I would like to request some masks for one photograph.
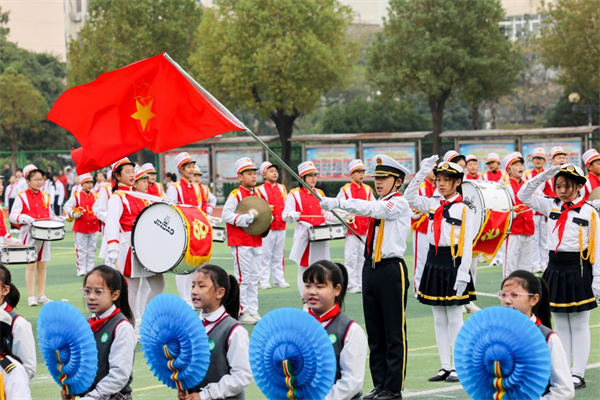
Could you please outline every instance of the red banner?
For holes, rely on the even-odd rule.
[[[196,207],[174,206],[174,208],[182,217],[185,221],[188,234],[188,243],[184,261],[189,265],[196,267],[200,266],[209,262],[211,257],[212,249],[212,227],[204,213],[200,209]]]
[[[494,258],[501,245],[510,226],[510,212],[503,212],[488,210],[483,226],[474,242],[473,249],[473,254],[483,254]]]

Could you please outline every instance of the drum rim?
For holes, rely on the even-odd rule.
[[[57,221],[34,221],[31,225],[32,228],[41,229],[56,230],[61,229],[65,229],[65,224]],[[40,226],[35,224],[41,222],[50,222],[55,223],[60,225],[57,226],[53,226],[55,227],[49,226]]]
[[[164,203],[155,203],[146,207],[139,213],[134,222],[132,231],[131,232],[131,243],[132,253],[136,261],[142,268],[148,272],[156,274],[161,274],[173,271],[181,262],[184,257],[187,250],[187,241],[185,241],[184,249],[183,250],[175,265],[169,269],[163,272],[156,272],[152,271],[145,266],[141,261],[137,255],[135,248],[135,228],[140,218],[147,210],[156,205],[164,205],[173,208],[171,205]],[[187,227],[184,220],[183,222],[183,227],[187,235]]]
[[[498,182],[484,181],[471,181],[467,180],[462,182],[461,186],[465,184],[469,184],[475,188],[476,192],[479,197],[482,204],[485,204],[483,200],[482,192],[480,186],[482,182],[486,182],[486,185],[491,184],[492,186],[496,186],[502,189],[507,197],[509,201],[509,210],[508,208],[509,216],[509,223],[507,229],[506,235],[509,234],[514,220],[513,213],[512,198],[509,191],[507,187],[502,184]],[[478,232],[479,235],[483,227],[483,223],[485,222],[485,218],[487,214],[487,211],[492,209],[484,207],[485,213],[481,212],[481,226]]]

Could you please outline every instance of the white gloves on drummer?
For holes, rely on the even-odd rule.
[[[301,213],[296,211],[291,211],[286,214],[286,218],[295,222],[299,221],[300,217],[301,217]]]
[[[34,218],[28,215],[21,215],[19,218],[19,223],[21,223],[27,225],[31,225],[35,220]]]
[[[105,263],[106,265],[114,267],[116,262],[118,258],[119,252],[118,250],[112,250],[108,251],[105,261]]]
[[[336,198],[323,197],[321,200],[321,208],[326,211],[331,211],[335,209],[336,208],[340,208],[340,200]]]
[[[594,296],[597,300],[600,299],[600,276],[594,276],[593,278],[592,285],[592,289]]]
[[[245,214],[239,214],[236,221],[235,222],[235,226],[242,227],[242,228],[247,227],[254,221],[254,214],[252,213],[247,213]]]

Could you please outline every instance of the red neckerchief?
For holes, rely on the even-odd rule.
[[[478,176],[478,174],[469,174],[472,179],[473,177],[474,181]]]
[[[540,326],[541,325],[541,321],[536,315],[536,319],[535,324],[536,326]]]
[[[218,323],[224,318],[229,315],[226,310],[214,321],[210,321],[203,318],[202,321],[204,327],[205,327],[213,323]]]
[[[123,191],[133,191],[131,187],[127,185],[119,183],[117,189]]]
[[[9,312],[13,310],[13,308],[7,303],[4,311],[8,313]]]
[[[341,311],[339,305],[336,303],[334,307],[332,309],[321,316],[316,315],[309,307],[309,314],[313,316],[317,319],[318,322],[323,322],[333,318],[338,315]]]
[[[91,317],[88,321],[93,332],[95,333],[99,330],[113,317],[122,311],[118,308],[116,308],[116,309],[112,314],[107,317],[100,319],[96,317]]]
[[[443,217],[443,213],[445,206],[455,203],[459,203],[462,202],[462,197],[460,194],[452,201],[440,200],[440,207],[437,208],[434,215],[434,220],[433,224],[434,232],[434,237],[436,254],[437,256],[437,249],[441,234],[441,228]]]
[[[582,199],[581,201],[575,204],[572,204],[568,207],[567,204],[563,204],[563,209],[559,218],[558,219],[553,232],[554,233],[558,227],[558,237],[559,239],[555,251],[556,252],[562,241],[563,236],[566,222],[567,220],[569,211],[574,209],[581,208],[585,203],[585,199]]]

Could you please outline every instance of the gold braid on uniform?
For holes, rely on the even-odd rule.
[[[589,260],[590,264],[594,264],[595,260],[595,239],[597,226],[596,225],[596,212],[592,210],[591,214],[589,231],[588,236],[588,252],[587,257],[584,257],[583,238],[583,228],[580,223],[579,230],[579,245],[580,255],[582,260]],[[583,275],[583,265],[582,267],[582,277]]]
[[[4,357],[0,356],[0,367],[4,369],[6,373],[10,373],[16,366],[11,360],[6,357]],[[3,374],[0,373],[0,400],[6,400],[5,393],[5,388]]]
[[[464,244],[465,228],[466,223],[465,219],[466,215],[466,207],[463,207],[462,216],[461,220],[462,220],[459,236],[458,243],[458,248],[455,253],[454,246],[454,223],[451,227],[450,238],[450,247],[453,260],[458,257],[462,257],[463,253]]]
[[[385,220],[381,219],[383,220],[380,220],[380,225],[378,229],[377,235],[375,243],[374,257],[374,261],[377,263],[381,261],[382,255],[381,249],[382,245],[384,229]]]

